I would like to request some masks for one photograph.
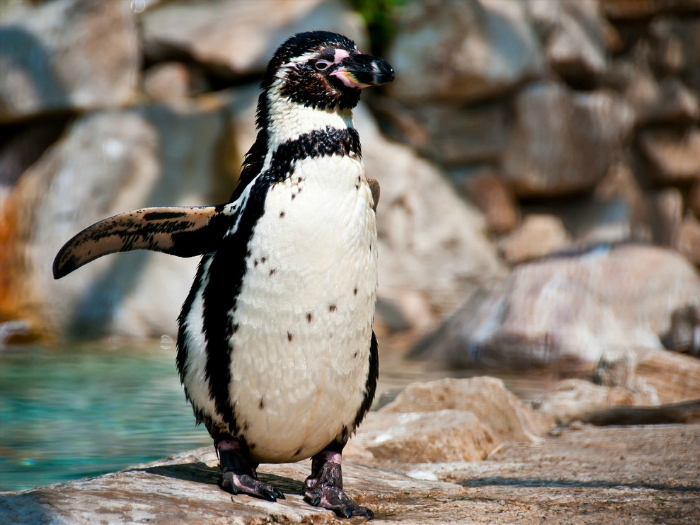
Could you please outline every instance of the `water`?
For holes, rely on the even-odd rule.
[[[193,416],[178,379],[173,348],[160,348],[156,345],[116,348],[91,345],[83,347],[54,349],[29,347],[0,351],[0,490],[19,490],[116,471],[135,464],[153,460],[201,446],[211,445],[212,441],[203,427],[195,427]],[[505,381],[507,387],[524,399],[531,399],[552,386],[557,377],[528,374],[504,375],[475,370],[452,371],[433,369],[424,363],[403,360],[398,353],[388,353],[380,357],[380,377],[374,408],[388,403],[409,382],[434,380],[443,377],[471,377],[477,375],[497,375]]]
[[[195,427],[195,421],[178,380],[173,349],[149,347],[107,349],[90,347],[54,350],[39,347],[0,351],[0,490],[17,490],[116,471],[133,464],[152,460],[200,446],[211,445],[211,440],[203,427]]]

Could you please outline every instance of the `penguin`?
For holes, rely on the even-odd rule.
[[[355,503],[342,491],[342,450],[365,416],[374,398],[378,375],[378,342],[372,329],[377,289],[377,245],[376,208],[379,198],[379,183],[366,177],[359,138],[351,116],[362,89],[394,80],[394,70],[384,59],[361,53],[352,40],[329,31],[296,33],[276,50],[264,74],[256,114],[257,137],[244,159],[238,184],[229,202],[218,206],[148,208],[117,215],[92,225],[69,240],[56,256],[52,270],[57,280],[96,258],[111,253],[141,249],[158,251],[182,257],[202,256],[191,288],[178,318],[177,369],[197,422],[206,425],[220,460],[220,487],[229,493],[256,496],[273,502],[285,496],[277,487],[258,479],[256,469],[260,463],[288,463],[312,457],[311,473],[304,483],[304,501],[334,511],[339,517],[374,517],[371,510]]]

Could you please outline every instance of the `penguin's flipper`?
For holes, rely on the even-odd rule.
[[[209,206],[205,207],[178,207],[146,208],[113,216],[96,223],[77,234],[60,249],[53,263],[53,274],[55,279],[59,279],[91,261],[108,254],[136,250],[147,250],[158,251],[181,257],[189,257],[215,251],[229,224],[228,217],[223,206]]]
[[[373,198],[374,204],[372,209],[376,212],[377,207],[380,196],[380,186],[377,180],[367,178],[367,182],[370,188]]]

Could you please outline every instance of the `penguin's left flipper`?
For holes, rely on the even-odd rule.
[[[377,207],[380,196],[380,185],[376,179],[367,179],[367,182],[370,188],[373,198],[374,203],[372,207],[375,212],[376,212]]]
[[[225,212],[224,206],[208,206],[204,207],[178,207],[146,208],[113,216],[96,223],[77,234],[60,249],[53,263],[54,278],[59,279],[91,261],[108,254],[136,250],[147,250],[158,251],[182,257],[189,257],[215,251],[228,228],[230,215]]]

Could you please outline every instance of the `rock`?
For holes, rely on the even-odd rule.
[[[652,176],[658,181],[666,184],[683,181],[700,179],[700,140],[700,128],[689,128],[680,132],[668,130],[659,130],[651,129],[640,132],[638,139],[640,149],[650,165]]]
[[[595,380],[606,387],[622,387],[633,393],[642,395],[649,399],[649,404],[659,404],[676,403],[700,398],[700,385],[697,380],[700,373],[700,360],[694,357],[665,350],[649,348],[636,348],[623,352],[604,352],[595,372]]]
[[[474,107],[461,108],[448,105],[422,105],[415,110],[415,119],[424,129],[422,136],[426,137],[424,144],[416,144],[420,152],[444,166],[459,166],[478,162],[499,161],[506,145],[508,130],[507,112],[504,104],[484,104]]]
[[[485,287],[471,294],[460,309],[437,331],[419,343],[413,350],[413,356],[427,358],[450,367],[461,367],[478,365],[499,367],[550,366],[556,364],[559,370],[575,369],[592,370],[604,354],[629,351],[635,348],[662,348],[658,337],[668,331],[672,312],[683,306],[697,304],[700,293],[700,278],[696,270],[682,257],[673,251],[649,246],[622,245],[617,247],[602,247],[577,255],[560,256],[516,267],[502,284]]]
[[[353,499],[373,509],[377,523],[401,522],[408,525],[434,523],[540,523],[545,515],[557,522],[578,523],[657,522],[662,523],[679,521],[679,516],[694,517],[697,513],[697,493],[686,488],[700,484],[696,460],[700,452],[700,424],[597,428],[585,425],[579,432],[563,431],[560,436],[524,446],[501,448],[484,462],[447,462],[407,465],[408,477],[382,468],[360,466],[350,461],[343,462],[344,488]],[[218,463],[211,446],[155,462],[136,466],[121,472],[19,492],[0,494],[0,520],[4,523],[162,522],[169,523],[338,523],[332,512],[314,508],[302,501],[303,480],[311,470],[309,460],[291,465],[262,465],[258,470],[261,478],[285,490],[287,498],[273,503],[241,495],[233,496],[217,488]]]
[[[654,241],[662,246],[677,247],[678,243],[678,238],[683,218],[683,196],[677,188],[666,188],[656,194],[651,196],[653,216],[654,220],[652,224],[653,228]]]
[[[518,95],[515,104],[516,118],[504,156],[503,167],[517,194],[521,196],[558,196],[590,189],[606,174],[613,160],[619,153],[632,125],[632,111],[620,98],[606,91],[574,93],[561,85],[550,82],[527,87]]]
[[[536,442],[550,427],[550,421],[541,417],[523,404],[514,394],[507,390],[502,380],[491,377],[474,377],[467,379],[458,379],[448,378],[430,382],[409,384],[394,400],[380,409],[380,413],[402,413],[429,412],[445,410],[457,410],[470,412],[476,416],[484,427],[488,430],[497,445],[504,442]]]
[[[693,356],[700,357],[700,313],[695,305],[691,305],[677,309],[673,312],[671,318],[671,325],[668,332],[661,337],[665,347],[673,351],[682,352],[686,352]]]
[[[193,68],[178,62],[163,62],[150,67],[144,74],[143,84],[145,93],[150,99],[166,101],[196,95],[207,91],[207,83],[202,73]]]
[[[679,228],[676,240],[676,246],[677,250],[696,266],[700,266],[700,221],[690,213],[683,220]]]
[[[700,12],[700,0],[694,0],[601,0],[602,10],[608,18],[615,20],[637,20],[650,18],[657,15],[666,14],[676,14],[680,15],[696,13]]]
[[[534,406],[538,412],[553,419],[556,424],[565,425],[578,420],[585,420],[587,415],[599,409],[616,406],[653,405],[653,400],[642,394],[636,394],[620,386],[613,387],[597,385],[583,379],[566,379],[557,384],[554,391],[542,395],[535,401]]]
[[[336,521],[333,512],[311,506],[302,500],[303,481],[311,471],[310,460],[294,464],[261,466],[258,471],[262,480],[273,483],[287,494],[286,499],[272,503],[244,495],[234,496],[221,490],[217,485],[219,476],[218,460],[211,446],[176,455],[164,460],[135,466],[125,471],[33,490],[0,496],[0,519],[7,523],[29,523],[40,522],[71,523],[97,520],[129,523],[155,520],[170,523],[264,523],[270,520],[292,523],[328,523]],[[456,499],[464,490],[455,485],[436,481],[418,481],[396,473],[343,463],[344,489],[357,503],[369,506],[378,514],[392,513],[392,509],[400,509],[401,516],[418,522],[429,518],[416,507],[416,514],[412,515],[405,503],[391,502],[397,494],[413,494],[419,501],[438,494]]]
[[[360,48],[366,50],[366,40],[364,27],[359,15],[350,11],[343,0],[296,0],[292,2],[277,0],[262,2],[229,2],[217,0],[209,3],[194,2],[182,3],[168,2],[154,8],[145,10],[141,16],[143,26],[146,54],[154,58],[170,57],[176,54],[185,54],[215,73],[224,76],[243,76],[262,73],[276,49],[289,37],[298,32],[322,29],[342,33],[355,40]]]
[[[35,330],[47,329],[53,333],[71,337],[91,337],[104,334],[114,334],[132,337],[154,337],[175,333],[177,315],[191,284],[198,258],[185,259],[142,251],[101,258],[59,281],[55,281],[51,274],[52,261],[58,250],[71,236],[93,223],[114,214],[147,206],[202,205],[224,201],[231,187],[221,190],[221,182],[215,179],[216,162],[223,130],[223,114],[187,104],[178,106],[159,105],[137,107],[129,110],[95,112],[79,118],[68,129],[63,139],[54,145],[21,178],[9,196],[3,215],[13,229],[4,246],[12,256],[8,270],[11,285],[0,292],[1,319],[21,319],[28,314]]]
[[[512,231],[519,221],[520,209],[511,188],[497,175],[489,170],[483,170],[473,176],[467,177],[462,184],[466,194],[476,205],[484,215],[488,229],[492,234],[503,234]]]
[[[684,80],[696,94],[700,91],[700,22],[696,17],[692,17],[671,19],[671,27],[670,31],[678,38],[680,42],[682,61],[682,75]],[[700,4],[700,0],[691,0],[696,5]]]
[[[648,73],[647,75],[636,67],[631,76],[625,95],[635,112],[637,125],[642,126],[653,124],[682,124],[697,120],[700,115],[700,105],[697,95],[694,93],[677,78],[671,77],[666,78],[659,82]]]
[[[0,77],[0,122],[24,119],[46,112],[71,111],[122,105],[135,98],[141,59],[136,24],[127,2],[94,3],[77,0],[57,0],[52,2],[20,6],[8,12],[0,21]]]
[[[696,181],[692,186],[688,196],[686,204],[690,210],[696,217],[700,218],[700,181]]]
[[[526,3],[527,10],[544,38],[546,57],[552,68],[563,77],[578,82],[589,82],[603,73],[607,66],[607,56],[604,20],[600,13],[598,0],[566,0],[557,2],[536,1]]]
[[[593,194],[594,209],[584,214],[587,218],[592,216],[590,221],[584,219],[583,223],[594,224],[592,228],[584,227],[582,233],[587,237],[598,229],[597,225],[602,222],[594,218],[598,212],[597,208],[599,202],[606,208],[611,207],[613,213],[604,213],[605,219],[602,223],[607,231],[609,223],[608,218],[612,220],[612,233],[616,230],[619,235],[601,236],[593,234],[594,241],[619,241],[624,239],[623,230],[629,230],[629,238],[634,240],[650,242],[652,238],[651,228],[649,224],[651,212],[650,207],[638,181],[628,164],[621,162],[614,163],[606,175],[595,188]],[[571,224],[567,227],[573,232],[574,238],[582,234],[575,224]]]
[[[561,220],[553,215],[535,214],[526,217],[518,229],[506,237],[500,240],[499,246],[503,255],[508,262],[513,265],[539,258],[555,253],[564,249],[571,243],[566,230]]]
[[[463,410],[439,410],[439,411],[416,413],[370,413],[363,424],[361,433],[351,440],[352,449],[348,451],[348,458],[369,463],[415,463],[441,461],[476,461],[485,459],[497,444],[488,429],[473,413]]]
[[[525,7],[522,3],[505,0],[438,0],[429,2],[411,1],[402,12],[396,37],[386,58],[400,74],[388,90],[396,97],[409,102],[449,100],[454,103],[468,102],[500,95],[528,79],[540,76],[544,73],[544,61],[539,43],[525,16]]]

